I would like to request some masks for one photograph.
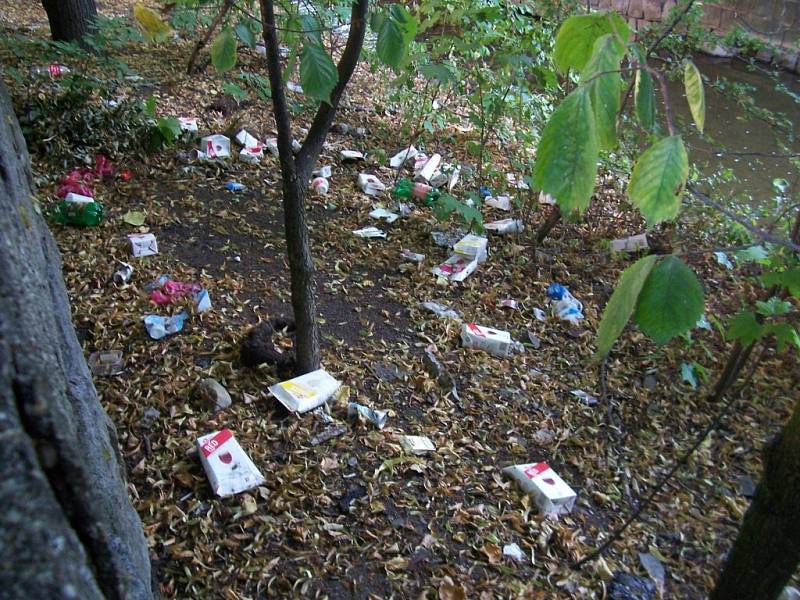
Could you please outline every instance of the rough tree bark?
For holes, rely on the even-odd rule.
[[[32,202],[32,184],[27,151],[5,87],[0,78],[0,508],[0,596],[16,598],[153,599],[148,553],[141,523],[128,498],[123,462],[118,449],[115,429],[100,404],[72,324],[59,253],[38,208]]]
[[[765,450],[764,472],[752,503],[747,512],[735,544],[729,555],[714,592],[710,595],[710,600],[775,600],[788,583],[800,562],[800,473],[800,402],[795,407],[793,414],[781,433]]]
[[[97,13],[95,0],[42,0],[42,4],[48,16],[52,38],[57,41],[79,41],[87,33],[93,29]]]
[[[349,36],[338,64],[338,82],[331,95],[331,102],[320,105],[301,149],[295,158],[292,151],[291,121],[284,91],[273,2],[269,0],[260,0],[267,57],[267,66],[272,96],[283,185],[283,206],[288,259],[290,269],[292,302],[296,326],[295,348],[298,374],[302,374],[319,368],[320,356],[314,285],[314,265],[308,235],[305,204],[309,177],[332,124],[343,93],[357,64],[365,36],[368,0],[355,0],[352,5]]]

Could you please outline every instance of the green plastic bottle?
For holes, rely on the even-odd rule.
[[[55,208],[50,217],[53,221],[69,225],[82,226],[96,226],[100,224],[104,217],[104,210],[102,204],[95,202],[69,202],[63,199]]]
[[[440,192],[431,186],[419,182],[415,183],[405,178],[401,178],[397,183],[395,187],[395,195],[400,198],[409,199],[415,199],[424,201],[427,206],[432,206],[440,196]]]

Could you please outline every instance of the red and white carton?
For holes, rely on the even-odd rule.
[[[461,336],[463,347],[483,350],[492,355],[500,357],[506,357],[510,356],[513,350],[513,345],[511,337],[508,332],[494,329],[478,325],[474,323],[465,323],[462,327]]]
[[[463,281],[472,273],[477,269],[478,261],[459,254],[454,254],[444,262],[433,268],[431,272],[435,275],[454,281],[459,282]]]
[[[611,252],[634,252],[649,248],[647,237],[647,235],[643,233],[625,238],[616,239],[611,242]]]
[[[460,240],[453,245],[453,249],[456,253],[477,261],[478,263],[482,263],[486,261],[488,253],[488,238],[471,234],[467,234]]]
[[[241,149],[239,155],[239,159],[250,164],[258,164],[264,157],[263,146],[259,145],[246,147]]]
[[[237,134],[235,139],[242,147],[247,148],[261,146],[261,144],[259,140],[244,129],[241,129]]]
[[[502,472],[516,480],[524,491],[533,497],[536,505],[545,515],[555,517],[559,515],[568,514],[572,511],[576,500],[576,494],[546,462],[541,462],[508,466]]]
[[[210,159],[226,158],[231,156],[231,146],[229,137],[220,134],[216,134],[201,138],[200,150],[205,156],[205,158]]]
[[[291,412],[304,413],[323,405],[337,390],[342,384],[323,369],[319,369],[290,380],[273,385],[268,388],[272,395]]]
[[[376,196],[384,192],[386,188],[384,184],[373,174],[362,173],[358,175],[358,184],[364,193],[371,196]]]
[[[127,236],[131,242],[132,248],[132,253],[134,257],[144,257],[158,254],[158,248],[157,241],[154,234],[150,233],[142,233],[140,234],[131,234]]]
[[[234,495],[263,484],[265,479],[256,466],[240,446],[229,429],[225,429],[200,437],[197,441],[202,463],[214,493],[221,497]]]

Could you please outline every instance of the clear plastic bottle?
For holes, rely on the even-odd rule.
[[[54,63],[44,67],[35,67],[31,68],[32,75],[48,75],[53,78],[60,77],[71,72],[71,69],[61,64]]]

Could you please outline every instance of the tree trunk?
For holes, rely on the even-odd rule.
[[[352,4],[350,30],[347,42],[337,66],[338,82],[331,94],[331,102],[320,105],[301,149],[295,159],[292,150],[291,123],[283,86],[273,2],[269,0],[260,0],[267,59],[267,67],[271,89],[283,186],[283,205],[288,258],[290,270],[292,303],[296,327],[295,351],[298,374],[302,374],[320,368],[320,353],[314,283],[314,265],[309,242],[305,206],[309,176],[318,157],[330,128],[343,93],[357,64],[365,35],[368,0],[355,0]]]
[[[730,600],[746,598],[750,600],[775,600],[792,577],[800,560],[800,464],[800,404],[798,402],[789,421],[781,433],[765,450],[764,473],[751,505],[746,514],[738,537],[728,557],[716,587],[709,600]]]
[[[42,4],[47,13],[53,40],[70,42],[82,40],[83,36],[94,28],[97,12],[95,0],[42,0]]]
[[[140,521],[128,498],[123,461],[118,449],[115,429],[101,406],[72,324],[66,290],[62,279],[59,253],[38,208],[31,202],[32,184],[27,151],[4,84],[0,79],[0,508],[0,596],[16,598],[153,599],[148,552]]]

